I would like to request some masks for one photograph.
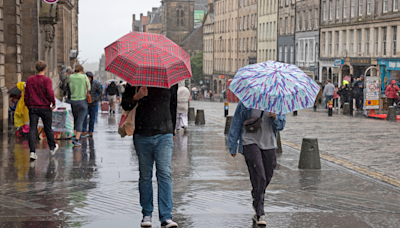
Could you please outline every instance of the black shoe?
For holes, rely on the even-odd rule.
[[[115,111],[113,111],[113,114],[115,114]]]
[[[111,114],[112,113],[112,109],[110,109],[109,113]]]

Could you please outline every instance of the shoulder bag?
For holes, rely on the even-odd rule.
[[[128,111],[123,110],[120,121],[118,129],[118,133],[120,134],[121,138],[123,138],[126,136],[131,136],[134,134],[135,128],[135,122],[136,110],[138,106],[138,103],[137,103],[132,110],[128,110]],[[136,88],[136,94],[138,90]]]
[[[244,121],[243,124],[243,126],[248,133],[253,133],[255,132],[261,127],[262,119],[264,112],[263,110],[262,113],[260,117],[254,117]]]
[[[88,88],[88,84],[86,79],[85,78],[86,85],[86,89],[87,89],[86,93],[87,101],[89,104],[92,103],[92,98],[90,94],[90,92]]]

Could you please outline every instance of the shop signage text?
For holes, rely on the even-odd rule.
[[[350,59],[350,63],[351,65],[366,66],[370,66],[371,64],[371,59],[369,58],[352,58]]]
[[[344,59],[335,59],[334,62],[334,66],[344,66]]]
[[[379,109],[380,89],[380,82],[379,77],[375,77],[371,76],[370,77],[366,77],[365,98],[366,105],[366,109]]]

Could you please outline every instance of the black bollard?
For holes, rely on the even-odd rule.
[[[316,138],[303,138],[300,157],[299,161],[299,165],[298,168],[301,169],[321,169],[320,156],[319,154],[318,141]]]
[[[392,106],[389,106],[387,117],[387,121],[396,121],[396,107]]]
[[[328,116],[332,117],[330,116],[332,116],[333,109],[332,111],[333,105],[333,101],[329,101],[328,104]]]
[[[204,110],[197,110],[197,116],[196,114],[195,124],[198,125],[204,125],[205,123],[205,119]]]
[[[227,117],[229,113],[229,104],[230,103],[226,102],[224,104],[224,116]]]
[[[282,153],[282,146],[281,141],[280,132],[278,132],[278,140],[277,138],[278,150],[277,148],[276,153]]]
[[[189,108],[188,113],[188,121],[195,121],[195,109],[193,108]]]
[[[229,134],[229,132],[232,120],[233,120],[233,116],[227,116],[226,118],[226,122],[224,134]]]
[[[350,103],[344,103],[343,106],[343,115],[350,115]]]
[[[297,111],[294,111],[293,114],[293,116],[297,116],[298,115]]]

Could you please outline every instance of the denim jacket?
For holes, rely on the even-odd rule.
[[[229,149],[230,154],[236,154],[239,145],[239,153],[243,154],[243,146],[242,137],[244,133],[243,122],[246,120],[251,118],[251,109],[247,108],[240,102],[239,102],[234,115],[230,128],[228,142],[227,144]],[[285,115],[277,115],[275,121],[270,117],[270,124],[272,124],[275,135],[277,139],[278,132],[284,129],[286,123],[286,119]]]

